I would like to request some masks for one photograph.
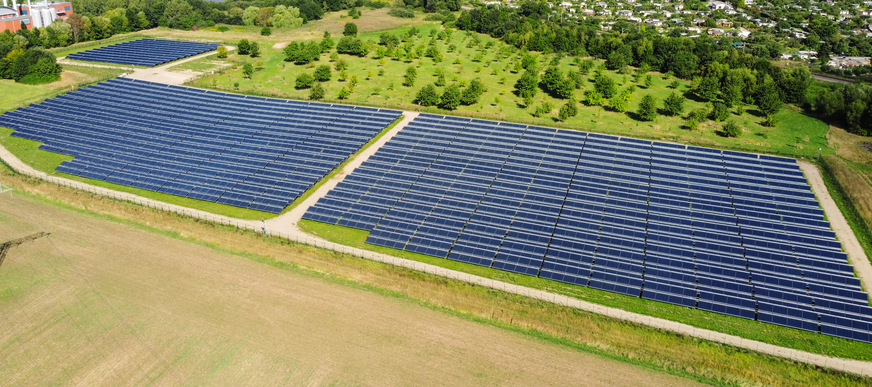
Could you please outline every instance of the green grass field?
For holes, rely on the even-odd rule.
[[[444,60],[437,64],[432,58],[422,57],[408,62],[390,58],[376,58],[373,51],[366,57],[339,55],[348,65],[346,81],[340,81],[339,72],[333,69],[332,80],[323,83],[328,101],[338,101],[339,89],[349,86],[351,77],[357,76],[358,84],[345,103],[413,110],[420,108],[411,102],[421,86],[435,82],[437,68],[445,71],[447,84],[467,82],[479,77],[487,88],[477,104],[461,107],[451,113],[430,107],[423,110],[459,115],[576,129],[588,131],[722,148],[801,157],[816,157],[818,147],[826,154],[831,153],[825,138],[827,126],[820,121],[789,107],[777,114],[778,126],[773,128],[761,126],[762,118],[753,114],[752,106],[742,115],[731,114],[731,118],[744,128],[744,134],[737,138],[726,138],[717,134],[723,124],[710,121],[701,124],[700,129],[693,131],[682,128],[684,118],[660,116],[653,122],[635,121],[629,114],[610,111],[606,108],[579,105],[579,115],[564,122],[558,122],[556,112],[565,102],[540,91],[534,99],[534,106],[548,101],[555,107],[551,114],[538,118],[531,116],[533,108],[524,107],[521,99],[513,94],[514,84],[521,75],[514,70],[522,55],[520,51],[490,37],[455,31],[449,40],[435,40],[435,46],[444,54]],[[237,66],[218,75],[196,79],[193,86],[261,95],[269,95],[303,100],[308,99],[309,90],[295,90],[294,85],[296,76],[304,72],[312,73],[315,67],[325,64],[334,66],[329,54],[322,54],[319,60],[308,65],[297,65],[284,61],[282,49],[272,49],[272,40],[261,43],[262,58],[252,58],[232,54],[228,60]],[[632,76],[604,70],[605,74],[616,80],[620,89],[635,83],[636,89],[628,111],[635,112],[642,95],[649,94],[656,96],[660,101],[672,91],[668,86],[676,79],[652,71],[653,83],[650,88],[634,81]],[[414,46],[425,46],[431,41],[430,32],[441,29],[440,25],[432,24],[418,27],[421,33],[408,41]],[[402,78],[408,66],[415,67],[418,75],[413,87],[402,86]],[[242,76],[241,63],[253,63],[256,71],[250,80]],[[684,112],[706,108],[706,104],[687,99]],[[559,63],[564,72],[575,67],[572,57],[564,57]],[[591,70],[582,89],[574,92],[579,100],[584,90],[593,88]],[[361,34],[361,39],[377,41],[381,31]],[[540,68],[546,66],[555,55],[539,55]],[[387,32],[401,35],[410,28],[397,28]],[[679,91],[687,91],[688,82],[680,80]],[[457,46],[453,52],[449,52],[449,45]]]
[[[864,360],[872,360],[872,344],[865,343],[793,329],[715,313],[588,288],[484,267],[365,243],[368,232],[356,229],[306,220],[304,218],[299,224],[304,231],[336,243],[414,260],[505,282],[562,294],[582,300],[642,314],[666,319],[763,342],[825,355]]]
[[[113,78],[123,73],[123,69],[112,69],[70,65],[65,65],[62,73],[61,80],[49,84],[31,85],[17,83],[11,80],[0,80],[0,112],[11,110],[55,96],[75,89],[85,85]]]

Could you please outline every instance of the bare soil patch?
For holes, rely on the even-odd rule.
[[[462,384],[565,385],[569,384],[688,385],[689,381],[616,361],[609,360],[429,309],[407,300],[383,295],[293,270],[284,270],[187,242],[94,217],[85,216],[19,196],[0,196],[0,235],[12,238],[44,230],[54,234],[10,251],[0,273],[0,320],[7,328],[0,331],[0,373],[9,385],[60,384],[232,384],[236,385],[311,384]]]

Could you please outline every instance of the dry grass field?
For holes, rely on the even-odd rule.
[[[829,143],[835,148],[835,157],[828,157],[827,159],[833,171],[848,194],[867,224],[872,224],[872,138],[855,135],[847,132],[841,128],[831,127],[828,136]]]
[[[694,382],[580,351],[429,308],[409,300],[368,290],[326,277],[270,265],[92,215],[85,215],[22,196],[0,195],[0,235],[4,241],[40,231],[52,232],[51,236],[12,249],[0,269],[0,355],[1,385],[82,384],[216,384],[229,385],[376,384],[527,385],[606,384],[629,385],[688,385]]]

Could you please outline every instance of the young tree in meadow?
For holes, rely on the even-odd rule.
[[[701,99],[705,101],[713,101],[718,98],[720,90],[720,82],[716,75],[710,73],[702,77],[693,92]]]
[[[584,102],[589,106],[600,106],[604,104],[605,100],[602,94],[595,90],[587,90],[584,94]]]
[[[321,84],[320,83],[316,83],[310,90],[309,99],[312,100],[318,100],[323,99],[325,94],[325,90]]]
[[[480,79],[476,78],[477,79],[472,80],[468,86],[464,89],[461,95],[461,103],[464,105],[472,105],[478,102],[479,98],[485,92],[485,87],[483,83]]]
[[[330,50],[335,46],[335,42],[333,40],[329,31],[325,31],[323,37],[322,41],[320,43],[321,50],[322,52],[326,52]]]
[[[515,88],[518,96],[522,98],[531,98],[535,96],[538,90],[538,82],[539,84],[538,76],[534,72],[527,70],[522,75],[516,83]]]
[[[314,77],[308,73],[301,73],[296,77],[295,84],[295,89],[306,89],[312,87],[315,81]]]
[[[729,118],[729,112],[728,108],[725,103],[718,101],[712,102],[712,110],[709,116],[713,121],[719,122],[724,121]]]
[[[600,74],[595,77],[594,86],[595,90],[601,94],[603,98],[609,99],[614,96],[617,92],[617,85],[613,79],[603,74]]]
[[[417,72],[414,66],[409,66],[406,70],[404,77],[403,85],[409,87],[413,86],[417,75]]]
[[[723,132],[726,137],[739,137],[742,133],[742,129],[736,122],[732,121],[727,121],[722,128]]]
[[[677,116],[682,114],[684,110],[684,105],[686,98],[680,94],[676,92],[672,92],[664,101],[664,110],[668,115],[673,116]]]
[[[259,43],[255,42],[252,42],[249,47],[249,55],[253,58],[259,57],[260,55],[260,50]]]
[[[228,54],[228,50],[227,49],[225,46],[222,45],[217,48],[217,57],[221,59],[227,58]]]
[[[653,121],[657,116],[657,109],[656,98],[649,94],[646,94],[640,102],[638,111],[637,112],[639,116],[642,120],[649,121]]]
[[[616,112],[626,112],[629,107],[629,102],[624,93],[620,93],[622,94],[617,94],[610,98],[608,102],[608,107],[612,110]]]
[[[356,37],[358,33],[358,28],[356,24],[354,23],[350,23],[350,22],[345,24],[343,31],[343,36],[352,37]]]
[[[453,84],[447,87],[446,87],[441,97],[440,98],[439,107],[446,110],[454,110],[460,105],[461,101],[461,93],[460,88],[455,84]]]
[[[253,66],[249,63],[245,63],[242,70],[245,77],[249,79],[252,77],[254,70]]]
[[[562,106],[559,111],[558,117],[560,121],[565,121],[569,118],[576,116],[578,112],[577,103],[574,98],[570,98],[565,105]]]
[[[237,51],[239,55],[248,55],[249,53],[250,42],[246,39],[241,39],[237,45]]]
[[[322,65],[317,67],[314,73],[314,78],[318,81],[322,82],[330,80],[332,76],[330,66],[328,65]]]
[[[414,103],[419,104],[423,106],[436,106],[439,102],[439,95],[434,85],[428,84],[421,88],[416,95],[415,99],[413,101]]]
[[[780,98],[780,94],[777,86],[770,76],[766,75],[762,83],[758,88],[756,95],[756,104],[762,113],[767,116],[771,116],[779,111],[783,104]]]

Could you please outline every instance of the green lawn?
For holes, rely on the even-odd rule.
[[[650,316],[662,318],[687,324],[698,327],[777,345],[825,355],[863,360],[872,360],[872,344],[849,340],[715,313],[588,288],[484,267],[365,243],[368,232],[361,230],[306,220],[301,220],[299,224],[304,231],[336,243],[391,255],[514,284],[566,295],[578,299]]]
[[[123,69],[115,69],[97,68],[82,66],[64,65],[61,80],[47,84],[31,85],[17,83],[12,80],[0,80],[0,113],[37,102],[75,89],[85,85],[113,78],[123,73]]]
[[[763,118],[754,114],[753,105],[742,115],[731,114],[732,118],[744,128],[743,136],[728,139],[717,134],[723,124],[710,121],[701,124],[700,129],[693,131],[682,128],[684,118],[660,116],[652,122],[636,121],[629,114],[610,111],[606,108],[579,105],[579,115],[564,122],[557,122],[557,110],[566,102],[547,95],[541,90],[534,99],[534,107],[546,101],[552,103],[554,110],[545,117],[536,118],[531,115],[533,108],[524,107],[521,99],[513,94],[514,84],[521,75],[514,70],[522,55],[521,51],[487,36],[455,31],[449,40],[435,40],[434,45],[444,54],[444,60],[437,64],[432,58],[422,57],[408,62],[390,58],[375,58],[374,49],[365,59],[347,55],[338,56],[348,64],[347,80],[339,81],[339,72],[334,69],[331,81],[323,83],[328,101],[417,111],[420,107],[412,103],[415,95],[422,86],[435,82],[437,69],[444,69],[448,84],[466,82],[479,77],[488,88],[476,105],[463,106],[448,114],[560,127],[588,131],[730,149],[803,157],[816,157],[818,148],[823,148],[824,155],[831,153],[826,141],[827,125],[789,106],[777,114],[778,125],[773,128],[761,126]],[[282,50],[273,48],[270,40],[261,43],[262,56],[256,59],[232,54],[228,60],[236,66],[216,75],[191,81],[193,86],[260,95],[266,95],[306,100],[310,90],[295,90],[294,85],[296,76],[304,72],[312,73],[315,67],[325,64],[334,66],[329,54],[322,54],[319,60],[309,65],[296,65],[285,61]],[[616,80],[621,89],[633,84],[637,87],[629,110],[634,113],[643,94],[653,94],[660,102],[673,90],[668,87],[676,78],[653,72],[653,85],[647,89],[642,82],[635,83],[632,74],[623,75],[605,69],[604,73]],[[429,32],[443,28],[436,24],[418,26],[421,33],[409,41],[415,46],[426,46],[431,40]],[[359,82],[347,100],[339,101],[337,94],[342,87],[349,87],[351,76],[357,76]],[[402,86],[402,78],[408,66],[415,66],[418,75],[413,87]],[[252,63],[257,70],[250,80],[243,77],[241,64]],[[706,104],[687,99],[684,112],[704,108]],[[564,71],[576,67],[572,57],[563,57],[559,63]],[[591,70],[582,89],[574,92],[579,100],[584,90],[593,88]],[[377,42],[380,31],[361,34],[362,39]],[[539,61],[542,68],[550,62],[554,55],[540,55]],[[686,91],[690,85],[687,81],[679,80],[679,91]],[[387,31],[401,36],[409,27]],[[427,111],[446,113],[435,108],[423,108]],[[451,44],[457,46],[453,52],[447,52]]]

